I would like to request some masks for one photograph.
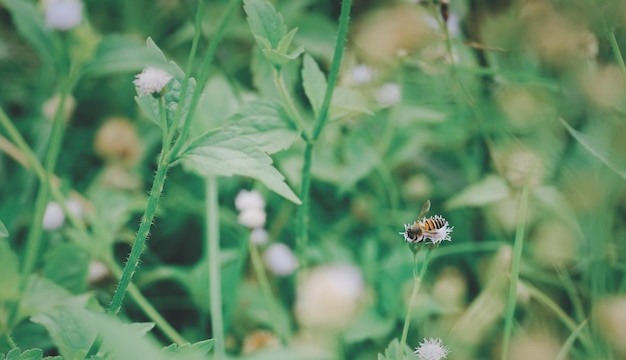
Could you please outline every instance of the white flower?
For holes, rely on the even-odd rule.
[[[266,221],[266,214],[264,210],[260,209],[247,209],[239,213],[238,220],[240,224],[252,229],[258,228],[262,228]]]
[[[351,265],[327,265],[312,269],[308,275],[298,284],[296,295],[295,314],[298,321],[303,327],[327,329],[338,329],[345,328],[354,318],[365,295],[365,288],[363,279],[359,268]]]
[[[374,72],[365,64],[361,64],[356,66],[351,69],[351,79],[353,83],[359,85],[363,85],[371,82],[374,76]]]
[[[77,26],[82,20],[83,3],[78,0],[48,0],[43,2],[44,8],[44,19],[46,27],[55,30],[69,30]]]
[[[432,338],[428,339],[424,339],[424,341],[420,343],[420,346],[416,348],[415,352],[418,356],[420,360],[437,360],[446,359],[449,351],[445,345],[444,347],[442,340],[438,338]]]
[[[264,261],[270,271],[276,275],[281,276],[286,276],[292,274],[299,266],[297,259],[289,247],[282,243],[275,243],[270,245],[264,253]]]
[[[145,67],[141,73],[135,76],[135,80],[133,82],[137,89],[139,94],[147,95],[161,92],[168,83],[172,78],[172,76],[166,72],[160,69],[151,67]]]
[[[235,204],[236,208],[240,211],[244,211],[248,209],[255,209],[262,210],[265,206],[265,202],[263,198],[259,192],[255,190],[247,191],[249,190],[241,190],[237,195],[235,199]]]
[[[436,229],[429,231],[425,233],[425,237],[431,240],[433,244],[438,244],[444,240],[451,241],[450,235],[449,234],[453,231],[453,227],[449,227],[448,221],[444,218],[438,215],[436,215],[428,219],[436,223],[443,224],[442,226]]]
[[[250,236],[250,240],[253,244],[260,245],[267,243],[269,236],[268,232],[265,229],[261,228],[255,228],[251,231]]]
[[[110,275],[110,271],[106,265],[102,262],[93,260],[89,264],[88,271],[88,275],[87,279],[89,284],[94,284],[99,282],[105,279]]]
[[[376,100],[380,106],[384,107],[388,107],[398,103],[401,99],[401,90],[400,86],[396,83],[387,83],[380,87],[376,92],[375,96]]]
[[[54,230],[60,228],[63,224],[65,220],[65,215],[61,206],[56,202],[49,202],[47,206],[44,214],[42,223],[45,230]]]

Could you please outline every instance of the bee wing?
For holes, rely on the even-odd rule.
[[[422,208],[418,217],[418,220],[422,219],[429,211],[431,206],[430,200],[427,200],[424,204]]]

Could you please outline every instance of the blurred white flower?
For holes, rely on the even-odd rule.
[[[379,105],[383,107],[388,107],[397,104],[401,99],[401,90],[400,86],[396,83],[386,83],[377,90],[375,94],[375,98]]]
[[[53,121],[59,106],[61,98],[59,94],[55,94],[55,95],[45,101],[42,105],[42,113],[47,120]],[[66,122],[70,119],[76,107],[76,101],[74,97],[69,94],[64,102],[63,117]]]
[[[365,294],[364,282],[359,268],[351,265],[327,265],[312,269],[308,275],[298,284],[296,295],[295,314],[298,321],[302,326],[311,328],[334,329],[344,328],[351,322],[358,311]]]
[[[248,209],[264,209],[265,205],[265,201],[259,192],[255,190],[247,191],[249,190],[241,190],[237,195],[235,199],[235,204],[236,208],[240,211],[244,211]]]
[[[267,243],[269,236],[268,232],[265,229],[261,228],[255,228],[251,231],[250,236],[250,240],[253,244],[260,245]]]
[[[420,360],[437,360],[446,359],[449,351],[445,345],[444,347],[442,340],[438,338],[432,338],[428,339],[424,339],[424,341],[420,343],[419,347],[416,348],[415,352],[418,356]]]
[[[238,221],[240,224],[252,229],[258,228],[262,228],[266,221],[266,214],[264,210],[260,209],[256,209],[250,208],[252,209],[247,209],[241,212],[238,217]]]
[[[106,278],[110,275],[110,271],[106,265],[102,262],[93,260],[89,264],[88,271],[88,275],[87,279],[89,284],[94,284],[100,282]]]
[[[282,243],[274,243],[268,247],[264,253],[264,261],[270,271],[276,275],[281,276],[287,276],[293,273],[299,266],[297,259],[289,247]]]
[[[172,78],[172,76],[166,72],[160,69],[151,67],[145,67],[141,73],[135,76],[135,80],[133,82],[137,89],[139,94],[147,95],[161,92],[163,89],[169,82]]]
[[[55,30],[69,30],[77,26],[82,20],[83,3],[78,0],[44,0],[43,4],[44,8],[44,19],[46,27]]]
[[[61,206],[59,203],[52,201],[54,202],[49,202],[46,208],[43,218],[43,228],[46,230],[54,230],[60,228],[63,224],[65,220],[65,215]]]
[[[79,200],[74,198],[70,198],[69,200],[68,198],[66,205],[68,209],[71,214],[77,217],[81,217],[83,213],[83,206]]]
[[[374,77],[374,73],[366,64],[361,64],[356,66],[351,69],[351,77],[352,83],[358,85],[362,85],[370,83]]]

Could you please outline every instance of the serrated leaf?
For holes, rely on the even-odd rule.
[[[386,360],[409,359],[414,360],[416,357],[412,354],[412,350],[405,344],[403,348],[397,339],[393,339],[385,350],[385,354],[378,354],[378,360]]]
[[[294,127],[280,104],[272,101],[259,101],[248,102],[241,110],[230,119],[235,125],[241,129],[241,135],[249,137],[251,141],[261,150],[271,154],[289,147],[300,136]]]
[[[448,201],[445,206],[450,209],[473,206],[481,206],[504,199],[510,195],[510,190],[505,180],[499,176],[493,175],[488,175],[482,180],[469,186],[463,190],[457,195]]]
[[[79,309],[73,310],[66,308],[60,308],[32,316],[30,320],[45,327],[61,355],[65,359],[84,359],[96,336],[97,331],[94,327],[89,325],[83,317],[75,315]]]
[[[311,55],[305,54],[303,60],[302,76],[304,91],[313,109],[316,116],[318,115],[322,104],[327,85],[326,77]]]
[[[0,223],[0,238],[4,238],[9,236],[9,233],[5,225],[1,220]]]
[[[89,266],[89,256],[84,250],[73,244],[65,243],[56,246],[44,256],[44,260],[43,275],[57,284],[62,286],[66,289],[75,294],[83,293],[86,289],[88,268]]]
[[[288,52],[294,37],[297,32],[298,28],[296,27],[291,30],[285,35],[282,37],[278,44],[276,48],[277,52],[282,53],[286,53]]]
[[[21,36],[25,38],[28,43],[33,47],[38,54],[41,60],[45,62],[55,59],[56,50],[54,46],[55,42],[53,36],[52,31],[44,26],[43,17],[40,11],[36,8],[32,2],[21,0],[3,0],[1,1],[11,14],[15,25]]]
[[[85,307],[89,301],[91,294],[73,295],[70,292],[49,280],[33,273],[30,277],[21,301],[17,317],[20,319],[33,315],[46,312],[56,307],[64,305],[69,306],[73,306],[79,308]]]
[[[153,48],[149,48],[132,38],[118,35],[110,35],[102,38],[91,62],[87,63],[83,70],[86,75],[97,76],[101,76],[119,73],[123,73],[134,72],[138,73],[144,68],[150,66],[160,68],[172,74],[176,74],[176,68],[166,60],[161,53]]]
[[[214,347],[215,339],[209,339],[201,341],[191,344],[184,344],[182,345],[172,344],[162,349],[161,352],[168,355],[176,355],[176,357],[169,356],[172,358],[177,358],[180,356],[196,356],[201,359],[204,359]]]
[[[43,356],[43,349],[28,349],[21,353],[19,348],[13,348],[7,355],[7,360],[41,360]]]
[[[21,277],[19,269],[19,264],[17,256],[9,244],[5,239],[0,239],[0,274],[2,274],[0,277],[0,302],[10,302],[17,301],[19,297],[19,286]]]
[[[44,314],[40,314],[32,317],[32,321],[43,325],[48,331],[62,356],[66,359],[83,359],[90,347],[97,333],[101,336],[103,341],[102,349],[110,358],[123,359],[151,359],[166,360],[165,356],[159,352],[158,347],[154,342],[144,337],[138,328],[144,328],[145,324],[126,324],[102,314],[95,313],[84,309],[73,307],[58,307]],[[197,359],[193,358],[182,357],[182,359]]]
[[[244,0],[244,9],[247,15],[247,19],[252,33],[258,42],[262,39],[266,39],[270,44],[272,49],[276,49],[287,32],[287,28],[283,21],[282,16],[277,12],[272,4],[264,0]],[[268,46],[265,44],[258,44],[266,47]]]
[[[571,127],[567,122],[560,118],[560,120],[570,134],[575,139],[585,148],[589,151],[589,153],[599,160],[615,173],[624,179],[626,179],[626,161],[622,158],[620,158],[606,146],[597,142],[597,141],[578,131]]]
[[[284,177],[272,165],[272,159],[264,152],[260,150],[245,136],[241,136],[243,130],[231,127],[217,129],[210,132],[193,141],[191,145],[185,150],[182,156],[183,163],[186,168],[204,176],[213,176],[217,175],[226,176],[238,175],[247,176],[259,180],[274,192],[297,204],[301,203],[299,199],[284,181]]]

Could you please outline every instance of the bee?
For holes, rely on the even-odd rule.
[[[430,211],[430,202],[428,199],[421,210],[417,220],[412,224],[404,224],[405,231],[400,233],[400,234],[404,235],[405,241],[412,243],[418,243],[427,238],[432,240],[441,238],[442,230],[446,237],[449,231],[447,230],[448,222],[443,218],[439,216],[435,216],[427,218],[424,217]]]

